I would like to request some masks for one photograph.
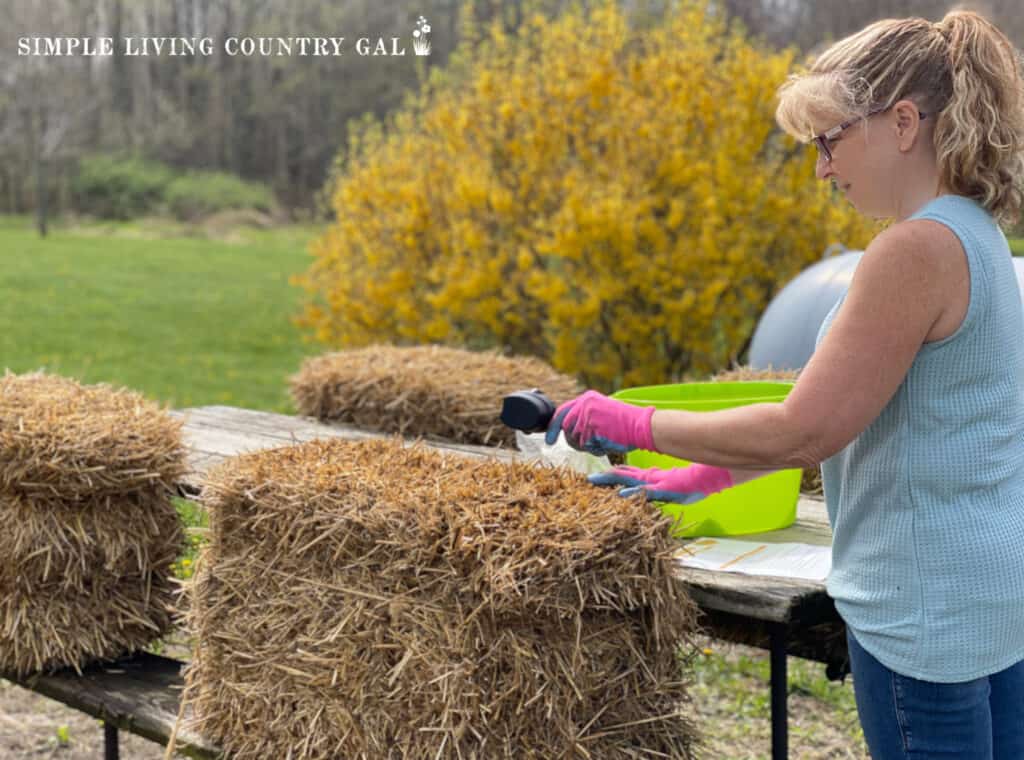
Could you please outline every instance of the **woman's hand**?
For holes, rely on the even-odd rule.
[[[644,469],[628,466],[619,466],[605,472],[589,475],[588,479],[592,484],[600,486],[628,486],[619,491],[619,496],[628,497],[642,492],[648,500],[690,504],[701,500],[707,496],[735,485],[729,469],[695,463],[686,467],[667,469],[652,468]]]
[[[609,453],[623,453],[636,449],[655,450],[650,423],[656,407],[639,407],[609,398],[595,391],[590,390],[558,407],[546,432],[545,441],[549,446],[556,442],[560,430],[564,431],[566,440],[572,447],[598,456]]]

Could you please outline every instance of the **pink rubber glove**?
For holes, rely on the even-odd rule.
[[[586,451],[599,456],[610,452],[623,453],[636,449],[655,450],[650,422],[656,407],[639,407],[609,398],[593,390],[589,390],[557,408],[546,432],[545,441],[549,446],[557,441],[559,430],[563,430],[567,441],[574,449]]]
[[[667,469],[652,468],[644,469],[628,466],[620,466],[604,472],[590,475],[588,479],[592,484],[603,486],[626,485],[619,492],[619,496],[628,497],[642,491],[648,500],[690,504],[734,485],[730,469],[694,463],[686,467]]]

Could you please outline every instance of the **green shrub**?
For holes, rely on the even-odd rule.
[[[127,220],[141,215],[168,211],[179,219],[188,220],[227,209],[253,209],[268,212],[275,208],[272,192],[262,184],[246,181],[228,173],[212,171],[193,171],[183,174],[164,164],[142,159],[103,155],[96,155],[82,159],[72,185],[78,211],[108,219]]]
[[[188,220],[228,209],[253,209],[269,212],[274,208],[273,194],[267,187],[259,183],[246,181],[228,173],[209,171],[193,171],[174,179],[167,187],[164,196],[170,212],[179,219]]]
[[[77,174],[72,182],[72,190],[76,198],[77,209],[81,212],[109,219],[127,219],[154,211],[162,201],[164,190],[174,177],[173,170],[161,164],[141,159],[99,155],[84,157],[80,162]]]

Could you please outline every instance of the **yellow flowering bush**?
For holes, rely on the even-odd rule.
[[[774,123],[775,91],[792,67],[794,52],[762,49],[698,0],[682,0],[654,29],[634,30],[615,4],[603,4],[585,16],[575,9],[554,20],[533,16],[514,39],[495,25],[476,47],[461,77],[433,77],[385,126],[368,120],[354,133],[331,191],[336,220],[312,245],[313,265],[295,280],[309,295],[298,323],[327,346],[350,347],[376,343],[441,343],[535,355],[603,390],[704,376],[736,361],[773,294],[834,242],[861,248],[876,230],[814,177],[814,153],[782,133]]]

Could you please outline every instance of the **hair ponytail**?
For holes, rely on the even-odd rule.
[[[955,192],[975,199],[1004,223],[1013,224],[1019,219],[1024,202],[1024,62],[1004,34],[980,15],[969,11],[951,11],[935,27],[945,40],[952,83],[952,96],[938,115],[934,137],[937,156],[944,184]]]
[[[785,130],[799,139],[809,139],[815,115],[865,116],[872,108],[887,107],[904,98],[913,98],[925,113],[936,114],[934,142],[942,183],[952,192],[974,199],[1003,224],[1015,224],[1024,208],[1024,60],[1003,33],[976,12],[956,10],[934,24],[920,18],[880,20],[833,44],[817,57],[807,73],[790,76],[779,92],[780,102],[775,117]]]

